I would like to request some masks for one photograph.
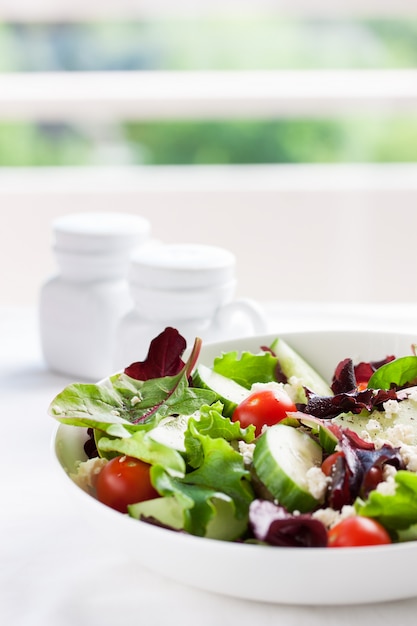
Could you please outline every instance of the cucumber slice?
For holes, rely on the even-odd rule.
[[[321,396],[332,396],[333,392],[327,383],[317,371],[312,366],[281,338],[277,338],[271,345],[271,349],[277,357],[283,372],[287,378],[294,377],[301,380],[304,386],[308,388],[315,393]],[[306,398],[304,392],[302,392],[303,397],[297,400],[301,402],[306,402]]]
[[[257,442],[253,453],[253,464],[257,476],[275,499],[290,512],[297,510],[301,512],[308,512],[315,508],[319,503],[313,495],[309,492],[307,479],[306,475],[309,469],[320,466],[322,462],[322,449],[308,434],[296,428],[283,424],[278,424],[267,429]]]
[[[184,513],[183,508],[178,500],[172,496],[167,497],[161,497],[135,504],[129,505],[128,510],[130,516],[139,519],[143,516],[155,518],[162,524],[181,531],[184,527]],[[240,537],[245,530],[247,525],[247,519],[236,520],[234,508],[231,502],[214,497],[213,502],[216,512],[213,518],[208,522],[206,530],[205,537],[215,539],[227,541],[232,541]]]
[[[162,524],[170,527],[174,529],[179,530],[183,528],[183,511],[181,506],[175,497],[160,497],[134,504],[128,506],[128,512],[130,516],[136,519],[140,519],[142,516],[154,518]]]
[[[301,424],[305,425],[310,428],[313,433],[317,434],[319,443],[323,450],[324,450],[328,453],[333,453],[338,443],[338,439],[334,433],[325,425],[320,423],[313,417],[306,415],[305,417],[299,420]]]
[[[228,417],[231,417],[237,405],[241,403],[244,399],[250,395],[250,391],[231,379],[224,376],[216,372],[204,365],[200,364],[193,376],[193,382],[195,386],[211,390],[217,395],[217,400],[220,400],[224,406],[223,414]]]

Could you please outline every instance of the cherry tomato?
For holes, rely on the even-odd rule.
[[[243,428],[252,424],[256,427],[255,432],[256,436],[260,435],[263,425],[270,426],[279,422],[287,417],[287,412],[293,412],[297,410],[295,405],[286,392],[279,390],[273,390],[267,389],[252,393],[236,407],[232,417],[233,421],[238,421]]]
[[[103,467],[98,475],[96,486],[97,497],[99,501],[123,513],[127,513],[127,505],[143,501],[158,497],[158,493],[151,484],[149,471],[151,466],[148,464],[136,458],[124,456],[119,456],[112,459],[107,463]]]
[[[383,481],[383,471],[381,467],[376,467],[374,466],[369,469],[366,474],[363,483],[362,488],[365,494],[372,490],[376,488],[379,483]]]
[[[373,519],[361,516],[354,516],[343,520],[328,531],[328,547],[348,547],[378,545],[384,545],[392,543],[391,539],[388,533],[380,523]]]
[[[332,469],[338,458],[344,456],[343,452],[339,451],[331,454],[324,460],[321,466],[321,468],[323,472],[326,476],[330,476],[332,472]]]
[[[358,383],[356,388],[358,392],[359,392],[363,391],[367,389],[367,385],[368,385],[367,381],[363,381]]]

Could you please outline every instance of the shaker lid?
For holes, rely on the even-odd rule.
[[[176,244],[160,244],[136,250],[131,256],[130,277],[133,284],[155,289],[173,290],[178,289],[200,289],[230,282],[234,280],[236,259],[233,253],[221,247],[197,244],[180,243]]]
[[[151,230],[150,222],[144,217],[132,214],[113,212],[86,212],[65,215],[54,220],[52,227],[55,239],[55,247],[60,250],[90,253],[99,253],[114,252],[135,246],[145,241],[149,238]]]

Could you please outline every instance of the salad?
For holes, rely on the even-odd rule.
[[[292,347],[279,337],[256,353],[235,351],[219,354],[210,368],[198,362],[202,343],[198,337],[185,361],[186,340],[170,326],[151,342],[146,360],[132,364],[98,384],[73,383],[65,388],[50,404],[49,414],[62,423],[85,429],[85,460],[80,460],[71,478],[91,495],[122,514],[178,532],[228,541],[295,547],[338,547],[387,544],[417,539],[417,357],[412,346],[410,356],[383,355],[381,361],[353,363],[351,357],[336,363],[332,380],[327,382]]]

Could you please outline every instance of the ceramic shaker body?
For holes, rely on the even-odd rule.
[[[150,241],[151,225],[145,218],[131,214],[117,213],[78,213],[64,216],[53,221],[54,251],[59,271],[43,285],[40,295],[39,310],[41,345],[45,361],[50,369],[77,379],[91,381],[100,379],[112,373],[115,346],[115,336],[120,319],[132,308],[132,299],[127,280],[127,275],[132,251]]]
[[[236,280],[236,258],[230,251],[216,246],[177,243],[179,244],[159,244],[146,252],[139,250],[132,255],[129,274],[129,282],[134,306],[121,320],[117,335],[115,359],[115,369],[122,369],[132,363],[146,358],[151,340],[158,335],[168,326],[176,328],[186,339],[187,346],[191,347],[196,337],[200,337],[205,343],[231,338],[242,337],[265,331],[266,324],[261,308],[250,300],[235,300]]]

